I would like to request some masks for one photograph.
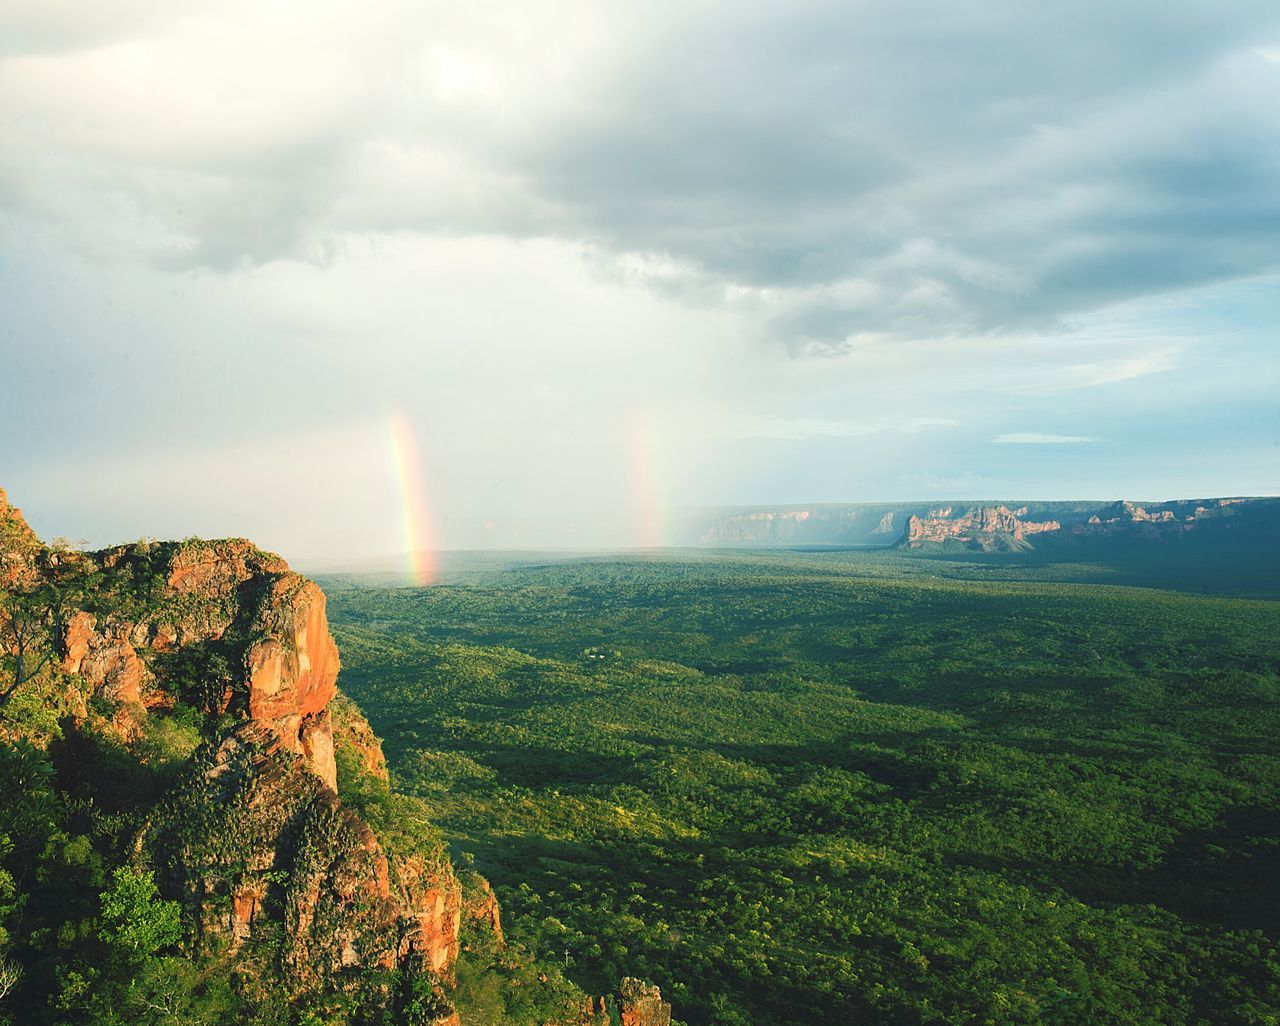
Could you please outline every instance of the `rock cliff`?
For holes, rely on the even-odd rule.
[[[621,1009],[621,1026],[671,1026],[671,1005],[662,1000],[661,993],[658,987],[627,976],[622,980],[620,988]]]
[[[294,753],[331,788],[337,787],[328,704],[335,696],[340,657],[327,625],[324,594],[318,586],[290,570],[285,561],[240,539],[213,542],[140,543],[67,558],[79,564],[84,607],[66,617],[60,629],[62,671],[83,677],[93,695],[146,708],[187,700],[207,713],[228,713],[246,718],[268,730],[277,748]]]
[[[588,999],[583,1005],[576,1026],[610,1026],[615,1023],[621,1026],[672,1026],[672,1006],[662,999],[660,988],[653,984],[631,977],[625,977],[621,980],[615,1015],[610,1006],[612,999],[601,997]]]
[[[43,544],[0,490],[0,626],[21,624],[21,637],[0,629],[5,676],[19,683],[0,687],[0,742],[38,758],[57,808],[84,833],[66,851],[95,874],[109,869],[154,890],[155,913],[168,906],[174,926],[154,964],[191,963],[180,990],[218,1007],[271,1010],[253,1022],[331,1022],[345,1026],[463,1026],[453,1001],[477,975],[489,974],[475,1014],[490,1022],[495,1000],[525,1008],[532,987],[551,1011],[535,1021],[571,1023],[585,995],[557,972],[543,972],[522,945],[506,947],[497,897],[486,879],[471,869],[458,875],[421,799],[393,792],[381,743],[356,705],[338,692],[339,653],[328,626],[325,593],[279,558],[242,539],[140,542],[87,552]],[[620,1014],[629,1026],[667,1026],[671,1012],[655,989],[625,980]],[[75,975],[38,981],[22,998],[46,1009],[64,994],[86,992],[101,975],[95,966],[77,964]],[[88,878],[77,893],[92,911],[67,925],[93,952],[100,883]],[[166,1003],[178,1000],[157,975]]]
[[[389,977],[410,988],[415,1006],[435,1009],[425,1021],[456,1022],[448,997],[463,912],[462,889],[442,845],[424,826],[411,836],[399,824],[380,743],[357,708],[337,693],[339,654],[327,622],[325,596],[316,584],[291,571],[284,560],[241,539],[163,543],[143,542],[86,553],[45,548],[0,491],[0,569],[5,589],[46,590],[51,597],[40,613],[52,659],[48,670],[77,700],[65,702],[64,751],[96,744],[95,735],[125,743],[144,734],[151,719],[177,714],[200,719],[204,740],[184,764],[178,781],[151,811],[136,844],[167,896],[181,901],[193,952],[269,960],[290,997],[341,993],[370,1016],[394,1010],[396,994]],[[368,821],[339,796],[339,745],[361,801],[376,819]],[[495,903],[471,910],[471,916],[499,930]],[[396,838],[392,851],[378,832],[384,829]]]
[[[1190,538],[1208,545],[1224,543],[1268,546],[1280,531],[1280,502],[1266,498],[1224,498],[1140,504],[1125,499],[1105,504],[1053,503],[1015,508],[1000,504],[971,507],[960,513],[948,505],[908,517],[898,545],[906,550],[945,545],[992,551],[1019,551],[1044,545],[1077,545],[1099,542],[1137,547],[1155,542],[1172,542]]]
[[[1137,544],[1193,538],[1209,542],[1228,537],[1247,545],[1250,535],[1267,544],[1280,530],[1280,499],[1234,497],[1145,503],[1124,500],[1106,503],[1084,501],[861,504],[826,504],[801,507],[718,510],[688,515],[682,528],[680,543],[736,547],[779,546],[895,546],[906,549],[921,549],[937,545],[991,551],[1018,551],[1048,544],[1110,540]]]
[[[957,517],[950,507],[933,510],[923,517],[913,515],[908,517],[900,543],[905,548],[918,548],[928,543],[958,542],[967,546],[991,550],[1018,549],[1027,537],[1061,530],[1061,524],[1056,520],[1037,521],[1022,519],[1028,514],[1025,506],[1014,511],[1003,505],[973,507]]]

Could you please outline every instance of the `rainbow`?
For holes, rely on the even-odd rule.
[[[398,410],[391,414],[389,421],[390,455],[400,494],[403,531],[408,575],[413,585],[421,587],[433,583],[437,576],[438,566],[423,470],[423,461],[419,452],[413,427],[407,416]]]
[[[666,495],[663,487],[664,475],[661,441],[655,419],[648,410],[638,409],[632,412],[627,425],[628,459],[630,486],[630,505],[633,512],[635,536],[638,546],[644,548],[659,548],[667,545]]]

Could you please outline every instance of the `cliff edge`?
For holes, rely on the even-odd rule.
[[[458,1022],[449,998],[463,917],[463,890],[439,837],[417,817],[399,816],[379,742],[358,710],[336,690],[341,658],[328,626],[325,593],[279,558],[242,539],[134,543],[86,553],[44,546],[0,490],[0,585],[8,626],[21,619],[22,635],[5,634],[6,690],[0,740],[47,746],[61,785],[100,804],[110,799],[136,827],[129,842],[133,863],[153,874],[163,897],[179,902],[185,947],[191,954],[266,967],[242,978],[306,1004],[342,994],[351,1022],[401,1021],[410,1003],[417,1022]],[[183,732],[192,739],[151,806],[144,792],[108,791],[98,764],[106,751],[141,752],[139,762],[156,761],[151,735]],[[339,764],[340,753],[361,798],[354,807],[343,800]],[[56,719],[31,715],[36,706],[56,711]],[[487,919],[498,930],[496,901]]]

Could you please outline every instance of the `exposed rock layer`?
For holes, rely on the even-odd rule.
[[[913,516],[923,522],[961,519],[976,511],[1004,508],[1013,513],[1024,528],[1007,533],[1013,548],[1039,547],[1043,543],[1116,539],[1138,543],[1196,537],[1252,534],[1273,537],[1280,529],[1280,498],[1259,497],[1186,500],[1153,503],[1066,501],[1036,502],[972,502],[950,508],[937,503],[841,504],[688,512],[677,525],[673,543],[718,546],[836,546],[879,547],[894,543],[906,548],[907,522]],[[1027,531],[1027,524],[1057,522],[1060,530]],[[994,529],[977,531],[981,541],[1005,532]],[[946,536],[944,544],[983,548]]]
[[[413,1021],[460,1026],[449,998],[463,917],[500,935],[499,911],[486,881],[470,873],[468,904],[443,846],[421,822],[421,809],[409,804],[409,827],[398,817],[408,799],[391,794],[381,744],[356,706],[337,694],[339,654],[328,627],[323,591],[276,557],[243,540],[139,543],[86,553],[44,546],[0,490],[0,586],[39,609],[41,659],[41,684],[52,696],[65,689],[57,759],[67,781],[92,760],[105,733],[112,745],[145,737],[194,736],[193,713],[203,712],[203,741],[181,768],[179,780],[158,803],[150,796],[132,856],[154,868],[164,896],[181,900],[193,949],[244,960],[245,976],[298,1000],[342,993],[360,1022]],[[337,795],[340,754],[344,783],[371,819],[367,822]],[[172,726],[148,734],[151,725],[180,705]]]
[[[660,989],[656,986],[630,977],[622,979],[620,989],[620,1012],[621,1026],[671,1026],[671,1005],[662,1000]]]
[[[234,951],[264,936],[283,937],[280,961],[297,993],[350,985],[371,970],[412,968],[448,980],[457,956],[463,891],[441,847],[405,852],[390,858],[369,826],[339,800],[333,709],[339,710],[341,740],[356,756],[357,770],[385,786],[387,771],[380,743],[355,705],[337,696],[338,650],[328,628],[324,593],[278,558],[242,540],[138,544],[65,557],[78,573],[81,608],[63,617],[56,639],[60,672],[83,680],[92,695],[138,717],[179,701],[240,722],[200,748],[181,782],[154,816],[146,838],[167,891],[182,898],[201,945],[223,937]]]
[[[1025,507],[1015,510],[999,505],[992,507],[975,507],[958,516],[948,507],[932,511],[925,517],[909,516],[902,538],[902,544],[909,548],[916,548],[927,542],[939,543],[952,541],[993,547],[1002,542],[1007,546],[1013,542],[1019,542],[1029,536],[1062,530],[1058,520],[1036,521],[1021,519],[1028,513]]]
[[[317,585],[290,571],[285,561],[242,540],[121,546],[84,557],[102,577],[91,610],[81,610],[66,619],[59,641],[63,672],[81,675],[94,693],[109,700],[149,706],[169,703],[177,690],[190,687],[195,677],[202,688],[196,702],[211,712],[234,711],[267,729],[280,749],[298,754],[330,788],[336,788],[332,728],[327,708],[335,693],[340,658],[327,624],[324,594]]]

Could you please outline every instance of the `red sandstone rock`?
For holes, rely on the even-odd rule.
[[[405,919],[407,930],[401,943],[400,958],[414,954],[420,956],[427,967],[438,973],[446,973],[455,961],[459,945],[459,931],[461,915],[461,888],[447,863],[440,866],[429,866],[420,854],[414,854],[397,861],[395,868],[402,904],[407,912]]]
[[[290,572],[287,563],[279,556],[261,551],[244,539],[229,539],[224,541],[191,543],[181,547],[170,562],[167,584],[172,594],[230,595],[238,584],[260,573],[283,574]]]
[[[908,547],[917,547],[924,542],[943,542],[949,540],[965,542],[979,541],[999,535],[1006,535],[1018,541],[1030,535],[1060,531],[1062,525],[1056,520],[1040,522],[1022,520],[1020,516],[1026,514],[1025,508],[1014,512],[1003,505],[992,507],[976,507],[957,517],[953,517],[951,507],[931,511],[925,518],[912,515],[908,519],[902,542]]]
[[[250,878],[233,891],[230,931],[233,944],[238,946],[250,938],[257,916],[259,908],[266,895],[267,888],[266,881],[261,878]]]
[[[290,571],[284,559],[260,551],[244,540],[193,542],[172,546],[165,579],[166,599],[160,608],[139,621],[110,620],[104,624],[83,611],[71,616],[59,642],[63,672],[82,674],[98,693],[111,700],[155,705],[173,701],[162,680],[158,689],[148,689],[154,678],[139,654],[148,650],[162,654],[222,639],[235,619],[250,620],[250,644],[242,659],[243,677],[231,680],[229,702],[239,692],[244,695],[242,712],[271,731],[279,748],[298,754],[332,789],[337,787],[331,724],[326,709],[335,695],[340,659],[327,625],[325,596],[317,585]],[[137,560],[137,547],[122,546],[98,554],[94,557],[108,574]]]
[[[81,609],[68,617],[57,638],[62,673],[78,675],[99,695],[118,702],[112,728],[122,737],[136,736],[145,706],[173,702],[177,686],[207,685],[226,694],[200,700],[244,717],[244,723],[190,765],[190,778],[167,798],[168,812],[153,820],[153,840],[167,885],[182,893],[201,940],[223,935],[237,951],[269,917],[271,930],[285,930],[283,961],[296,994],[329,986],[367,968],[420,969],[448,979],[458,952],[463,891],[444,853],[399,855],[392,864],[371,828],[336,798],[335,721],[331,711],[340,664],[320,587],[290,571],[285,562],[238,539],[224,542],[142,543],[73,558],[97,564],[103,585],[93,614]],[[0,558],[12,551],[9,540],[31,538],[35,559],[0,562],[0,571],[59,572],[55,558],[40,545],[0,491]],[[369,773],[385,781],[388,773],[379,741],[353,705],[342,717],[344,736]],[[483,898],[469,913],[500,931],[497,903],[486,883]],[[80,716],[87,715],[83,690],[71,681]],[[204,666],[212,668],[208,681],[190,675]],[[161,568],[150,592],[145,576]],[[114,608],[100,599],[121,596]],[[455,1013],[440,1023],[459,1025]],[[117,591],[113,575],[125,576]]]
[[[79,611],[72,615],[64,627],[61,640],[63,655],[61,667],[64,672],[70,674],[80,673],[84,657],[87,653],[96,623],[96,618],[87,612]]]
[[[671,1018],[671,1005],[662,1000],[660,989],[656,986],[630,977],[623,979],[620,987],[621,1011],[621,1026],[670,1026]]]
[[[254,720],[269,721],[281,715],[295,714],[301,717],[321,712],[334,697],[340,663],[336,645],[329,633],[325,611],[325,596],[318,586],[292,573],[274,582],[269,603],[259,616],[267,635],[251,648],[246,659],[249,685],[249,716]]]
[[[474,878],[474,891],[464,903],[465,912],[472,921],[490,930],[495,936],[499,943],[504,943],[499,904],[488,881],[476,874]]]
[[[301,754],[308,765],[332,790],[337,791],[337,772],[331,721],[329,714],[326,710],[303,717],[299,731]]]
[[[336,694],[336,680],[340,664],[337,648],[328,630],[324,594],[315,584],[289,572],[272,583],[267,601],[261,608],[254,626],[259,637],[246,655],[249,718],[270,726],[283,748],[317,759],[312,768],[332,786],[336,787],[332,734],[326,716],[323,729],[313,727],[310,743],[301,736],[309,717],[319,717]]]
[[[125,703],[142,703],[142,687],[149,674],[129,640],[127,627],[116,627],[106,634],[94,632],[83,638],[83,650],[79,660],[79,671],[96,690],[110,700]],[[69,651],[63,661],[71,658]]]

